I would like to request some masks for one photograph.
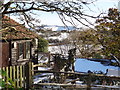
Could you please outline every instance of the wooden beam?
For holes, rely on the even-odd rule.
[[[120,81],[120,76],[108,76],[101,74],[93,74],[85,73],[71,72],[63,72],[59,71],[61,72],[58,71],[46,70],[45,70],[33,70],[34,72],[47,73],[60,73],[69,74],[73,74],[81,76],[91,76],[102,77],[115,79],[119,79]]]
[[[48,73],[58,73],[71,74],[75,74],[87,76],[89,75],[84,73],[70,72],[60,72],[62,71],[58,72],[60,71],[47,70],[32,70],[35,72]]]
[[[33,65],[33,67],[47,67],[47,65],[42,64],[44,63],[41,63]]]
[[[74,82],[79,80],[81,79],[76,79],[69,81],[65,82],[65,84]]]
[[[38,84],[34,84],[32,85],[36,87],[43,86],[59,86],[69,88],[74,88],[74,89],[81,88],[85,88],[83,89],[87,90],[87,85],[73,84],[65,84],[51,83],[40,83]],[[119,89],[119,87],[110,86],[106,85],[100,85],[96,86],[98,85],[92,85],[94,86],[90,86],[96,88],[97,89],[101,89],[102,90],[107,88],[108,89],[120,90]],[[81,90],[82,89],[80,89],[80,90]]]
[[[83,85],[71,84],[65,84],[53,83],[40,83],[38,84],[34,84],[34,86],[61,86],[66,87],[73,86],[86,87],[87,87],[87,85]]]

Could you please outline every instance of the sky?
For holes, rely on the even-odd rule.
[[[97,16],[95,15],[99,15],[101,12],[105,12],[108,11],[109,8],[117,8],[118,6],[118,1],[120,0],[99,0],[93,4],[90,5],[90,7],[92,10],[92,12],[90,12],[86,10],[86,14],[87,13]],[[61,21],[56,13],[41,12],[39,14],[40,21],[41,19],[41,24],[43,24],[47,25],[45,24],[50,25],[58,25],[62,26],[63,25],[62,21]],[[96,20],[91,20],[91,19],[88,21],[93,21],[93,22]],[[76,23],[79,25],[79,24],[77,21]],[[66,24],[70,25],[70,23],[68,23]]]
[[[89,11],[88,8],[85,7],[85,11],[86,10],[85,12],[88,14],[97,16],[98,15],[102,12],[107,12],[109,8],[118,8],[118,3],[120,0],[97,0],[97,1],[93,3],[95,4],[92,4],[88,7],[90,7],[92,11]],[[40,16],[37,16],[35,17],[40,19],[41,23],[38,24],[43,25],[56,25],[63,26],[64,25],[56,13],[41,12],[34,12],[36,13]],[[80,27],[85,27],[82,25],[78,22],[76,22],[76,26],[77,25]],[[95,18],[93,21],[91,18],[88,18],[89,21],[93,23],[95,22]],[[70,26],[72,24],[69,23],[65,23]],[[5,2],[9,1],[10,0],[5,0]],[[83,21],[81,21],[85,23],[87,22]],[[88,1],[90,0],[86,0],[84,1]]]

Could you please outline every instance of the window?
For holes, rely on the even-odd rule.
[[[23,59],[24,49],[24,43],[18,43],[18,59]]]
[[[30,42],[21,42],[23,43],[18,43],[18,59],[29,59],[30,57],[30,52],[31,54],[30,49],[31,51],[30,46]]]
[[[30,42],[26,42],[26,58],[30,58]]]

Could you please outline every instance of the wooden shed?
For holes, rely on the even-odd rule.
[[[33,45],[37,45],[32,43],[33,39],[35,39],[39,37],[39,35],[34,32],[29,30],[25,27],[22,25],[18,23],[14,20],[6,16],[4,16],[2,20],[2,29],[0,31],[1,36],[0,43],[1,47],[0,48],[1,52],[2,52],[0,56],[0,67],[14,65],[23,64],[31,59],[32,55],[34,51],[31,50],[35,50],[32,48],[38,47]]]

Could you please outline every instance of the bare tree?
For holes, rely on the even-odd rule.
[[[82,19],[89,23],[90,24],[91,24],[86,18],[86,17],[95,18],[99,16],[95,16],[95,17],[91,15],[87,14],[84,13],[84,6],[88,7],[89,8],[88,4],[95,3],[93,2],[97,0],[89,0],[89,2],[84,0],[70,0],[66,1],[62,0],[64,1],[58,0],[56,1],[52,0],[54,1],[48,0],[50,1],[41,0],[43,1],[39,0],[41,1],[36,2],[38,1],[32,2],[34,1],[9,1],[6,3],[2,3],[0,7],[2,15],[10,14],[14,14],[17,15],[22,16],[22,21],[24,21],[24,25],[26,22],[30,27],[34,25],[35,24],[31,23],[31,21],[35,21],[35,20],[39,22],[38,20],[32,17],[32,14],[36,14],[34,12],[35,10],[39,11],[50,12],[56,12],[59,16],[63,23],[65,24],[66,21],[72,24],[72,25],[76,25],[74,24],[74,20],[75,20],[86,26],[88,26],[88,25],[82,22],[81,19]],[[69,18],[69,19],[66,18],[70,17]]]
[[[83,30],[75,31],[71,33],[70,32],[69,39],[70,43],[75,47],[76,47],[77,51],[77,57],[84,58],[88,58],[92,57],[99,58],[100,56],[99,57],[100,50],[99,52],[100,46],[96,37],[96,33],[95,30],[91,29],[85,29]]]

